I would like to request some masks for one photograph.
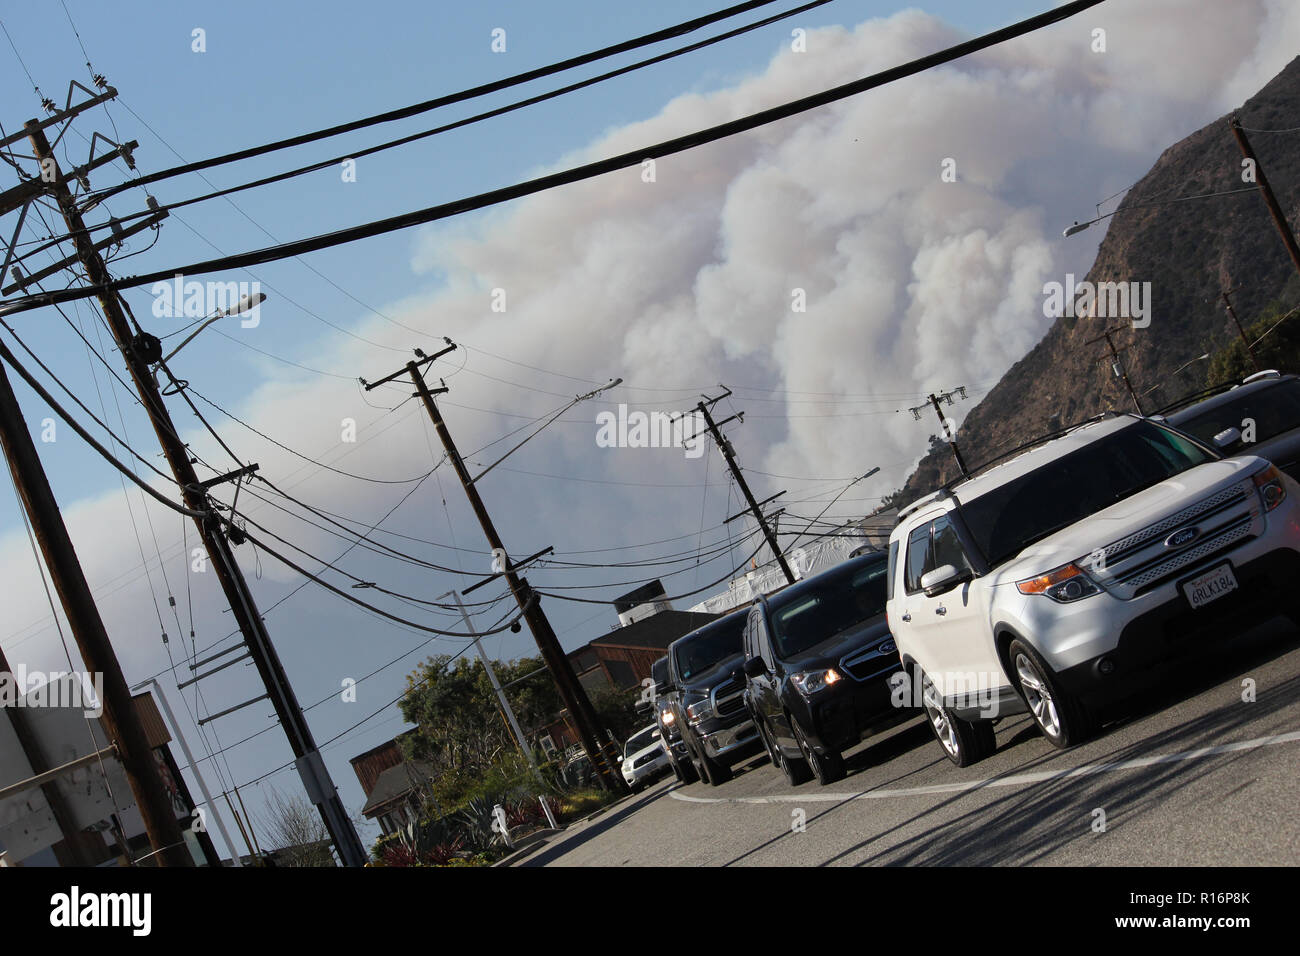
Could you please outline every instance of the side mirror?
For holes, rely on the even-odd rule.
[[[766,668],[761,657],[746,659],[743,669],[744,674],[748,677],[759,677],[766,673]]]
[[[921,587],[927,597],[934,597],[944,593],[971,579],[973,575],[969,569],[959,569],[950,564],[941,566],[924,574],[921,579]]]
[[[1215,447],[1222,450],[1227,449],[1236,445],[1241,442],[1242,436],[1240,429],[1234,427],[1230,427],[1215,435],[1212,440]]]

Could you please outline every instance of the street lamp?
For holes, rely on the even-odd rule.
[[[164,364],[173,357],[186,345],[205,329],[220,319],[229,316],[244,313],[256,308],[266,299],[266,294],[259,292],[242,297],[234,306],[216,313],[202,322],[197,329],[188,336],[174,349],[160,360],[160,364]]]

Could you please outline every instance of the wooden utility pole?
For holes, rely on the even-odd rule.
[[[944,436],[948,443],[963,477],[970,477],[969,471],[956,441],[955,432],[942,412],[941,403],[945,402],[952,405],[952,397],[955,393],[965,400],[965,386],[960,386],[952,390],[938,395],[931,393],[927,397],[927,401],[933,409],[938,417]],[[909,409],[918,422],[921,418],[921,411],[925,408],[925,404]]]
[[[1084,344],[1092,344],[1104,340],[1107,344],[1112,362],[1112,367],[1116,376],[1122,379],[1130,395],[1138,415],[1145,415],[1138,397],[1124,368],[1111,338],[1112,334],[1123,330],[1125,326],[1118,326],[1107,329],[1099,336],[1087,340]]]
[[[209,517],[194,519],[216,575],[291,746],[308,798],[316,805],[345,866],[363,867],[368,857],[329,776],[301,708],[292,689],[208,495],[207,487],[198,479],[185,444],[180,438],[149,368],[150,362],[162,359],[159,341],[142,330],[133,334],[116,292],[100,290],[97,299],[188,507]],[[90,237],[64,175],[39,124],[34,119],[26,124],[29,139],[43,168],[57,173],[47,185],[65,220],[88,280],[101,288],[112,280]]]
[[[541,606],[538,597],[526,580],[517,575],[496,529],[434,400],[434,393],[428,388],[420,368],[452,350],[453,345],[433,355],[409,363],[401,370],[377,382],[365,384],[368,391],[406,373],[409,377],[422,401],[494,555],[502,555],[502,574],[518,604],[566,707],[575,722],[582,744],[606,788],[614,792],[626,792],[628,788],[618,770],[621,757],[616,742],[603,740],[599,720],[585,690],[577,679]]]
[[[724,394],[698,403],[696,409],[704,419],[707,428],[720,451],[732,475],[735,479],[775,559],[789,584],[795,583],[796,578],[779,545],[778,540],[752,493],[736,460],[732,445],[720,432],[719,425],[727,422],[716,423],[709,411],[714,404],[730,395],[731,391],[727,389]],[[736,419],[743,421],[738,413]]]
[[[1300,273],[1300,247],[1273,192],[1262,167],[1241,125],[1238,117],[1233,116],[1230,123],[1231,129],[1244,157],[1251,161],[1256,182],[1262,197],[1295,267]]]
[[[1226,308],[1238,331],[1240,337],[1249,357],[1257,372],[1262,370],[1259,360],[1241,322],[1234,309],[1229,298],[1230,291],[1222,291],[1221,296]]]
[[[86,667],[94,674],[102,675],[103,700],[101,720],[111,743],[115,746],[146,830],[154,856],[160,866],[190,866],[193,862],[126,683],[14,393],[5,370],[0,363],[0,442],[36,539]],[[13,356],[2,344],[0,354],[7,361]],[[71,842],[78,837],[75,831],[63,833]],[[124,842],[123,853],[130,853]]]

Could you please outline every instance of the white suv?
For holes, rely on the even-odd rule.
[[[1086,738],[1097,726],[1098,706],[1132,687],[1131,678],[1204,636],[1226,643],[1251,624],[1300,609],[1300,487],[1261,457],[1222,459],[1205,445],[1161,423],[1129,414],[1091,421],[968,479],[962,479],[902,510],[889,544],[888,619],[906,671],[896,689],[897,703],[922,705],[949,759],[963,767],[994,751],[993,718],[1028,709],[1045,738],[1062,748]]]

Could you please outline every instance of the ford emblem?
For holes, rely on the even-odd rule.
[[[1178,530],[1165,539],[1164,545],[1169,548],[1177,548],[1188,544],[1195,540],[1199,537],[1199,529],[1195,527],[1186,527]]]

